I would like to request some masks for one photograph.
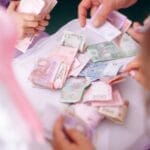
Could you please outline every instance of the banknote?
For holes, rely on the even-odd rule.
[[[63,57],[63,61],[60,62],[60,66],[55,76],[54,83],[53,81],[54,87],[54,89],[61,89],[63,86],[69,74],[69,72],[71,68],[74,61],[75,57],[77,54],[78,50],[77,48],[67,47],[62,46],[58,46],[54,52],[55,54],[56,59],[58,57]],[[49,57],[50,59],[52,58],[50,57]]]
[[[71,67],[78,50],[75,48],[68,47],[58,46],[49,54],[47,58],[39,59],[29,78],[34,84],[47,88],[52,89],[58,89],[62,88],[67,78]]]
[[[125,41],[124,42],[125,38],[123,38],[120,44],[120,48],[115,44],[112,42],[104,42],[92,45],[90,45],[87,49],[90,57],[93,62],[102,61],[116,60],[117,59],[129,57],[135,56],[137,52],[137,49],[133,49],[132,45],[133,44],[129,45],[131,42],[129,43]],[[130,45],[130,50],[125,50],[129,48],[124,48],[128,46],[126,45],[127,43],[129,47]]]
[[[122,63],[115,63],[112,62],[108,63],[108,64],[105,68],[103,72],[103,76],[107,76],[112,77],[116,76],[119,72],[119,71],[122,67]]]
[[[77,77],[79,74],[87,64],[89,62],[90,58],[87,54],[88,53],[83,53],[85,54],[78,54],[77,59],[78,60],[80,65],[77,66],[77,64],[76,60],[69,74],[69,76],[72,76]]]
[[[85,49],[85,44],[86,40],[85,37],[79,34],[74,33],[69,31],[65,31],[61,41],[61,45],[64,46],[66,46],[76,48],[81,52],[83,52]]]
[[[60,60],[64,60],[62,59],[64,58],[60,57],[56,59],[55,57],[50,58],[52,59],[44,58],[40,58],[34,68],[29,77],[29,81],[30,79],[32,83],[36,85],[51,89],[53,89],[53,83],[55,76],[55,75],[57,72],[60,65]]]
[[[79,76],[86,77],[90,79],[92,81],[94,81],[100,79],[105,81],[110,80],[115,78],[118,74],[120,70],[124,64],[125,63],[118,62],[120,63],[116,62],[100,62],[92,63],[94,62],[89,62],[80,73]]]
[[[77,116],[74,112],[70,111],[70,109],[69,109],[67,110],[66,111],[64,115],[63,114],[64,120],[64,131],[65,133],[65,129],[73,129],[73,128],[79,131],[89,139],[91,140],[92,139],[94,130],[91,129],[81,118]],[[66,135],[67,137],[67,134]]]
[[[101,107],[99,108],[99,112],[107,118],[111,120],[116,123],[123,123],[127,114],[129,105],[129,102],[127,101],[125,101],[123,105],[119,106],[111,107],[107,106],[105,107]]]
[[[121,34],[121,31],[120,31],[114,26],[109,22],[107,20],[103,25],[97,28],[94,27],[91,22],[89,23],[87,23],[86,27],[99,35],[103,38],[108,41],[112,41],[113,40]]]
[[[86,88],[89,86],[90,86],[91,82],[87,80],[84,78],[70,78],[66,83],[61,92],[61,99],[60,101],[64,103],[74,103],[78,102],[82,100],[82,97]]]
[[[71,106],[70,108],[73,113],[82,120],[83,120],[90,129],[95,130],[104,118],[104,116],[99,113],[97,108],[92,107],[85,104],[79,103],[81,104],[76,104]]]
[[[107,19],[107,20],[120,30],[123,26],[127,18],[126,16],[117,11],[114,11],[110,13]]]
[[[138,52],[140,48],[139,44],[134,40],[133,40],[131,36],[130,36],[126,33],[122,35],[119,46],[121,50],[121,52],[122,50],[124,54],[125,52],[125,55],[129,56],[133,56],[137,55]]]
[[[105,68],[107,65],[108,64],[103,62],[99,62],[93,63],[94,62],[89,62],[85,67],[80,73],[79,76],[88,78],[92,81],[94,81],[100,79],[102,76],[103,78],[103,72]]]
[[[104,82],[100,81],[96,81],[98,82],[93,82],[92,84],[85,93],[83,98],[83,102],[92,102],[90,101],[95,102],[96,102],[103,101],[101,102],[106,101],[111,101],[112,99],[112,87],[108,84]]]
[[[107,19],[109,19],[107,20],[111,23],[121,31],[123,32],[123,33],[127,31],[132,23],[132,21],[130,20],[124,15],[117,11],[114,11],[111,13],[110,14]]]
[[[92,100],[87,102],[85,102],[89,104],[93,107],[97,107],[108,106],[119,106],[123,104],[123,102],[124,102],[122,97],[118,89],[117,91],[116,89],[114,90],[113,88],[112,95],[112,100],[108,101],[92,101]]]

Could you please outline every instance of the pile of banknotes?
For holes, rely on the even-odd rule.
[[[21,0],[19,5],[17,11],[23,13],[29,13],[37,15],[41,14],[39,15],[43,18],[47,17],[44,15],[47,14],[45,15],[49,14],[51,12],[57,3],[57,0]],[[30,35],[18,41],[18,44],[16,46],[17,49],[24,53],[26,52],[26,51],[32,43],[35,37],[34,35]]]
[[[111,13],[107,20],[105,24],[98,28],[94,28],[89,22],[87,28],[95,33],[99,34],[104,40],[94,44],[90,45],[86,42],[86,37],[78,33],[74,33],[69,31],[65,31],[59,46],[50,51],[49,55],[44,58],[40,58],[37,62],[31,73],[29,77],[30,81],[35,85],[52,90],[59,90],[61,94],[61,98],[60,102],[64,103],[69,105],[68,112],[85,124],[88,128],[88,129],[93,131],[98,125],[99,127],[101,121],[106,118],[116,123],[123,123],[128,112],[129,102],[124,100],[119,90],[114,85],[121,82],[125,80],[128,74],[122,73],[122,68],[127,62],[118,63],[118,62],[112,60],[118,60],[135,56],[138,52],[139,46],[126,32],[131,25],[131,21],[125,16],[116,11]],[[70,121],[71,124],[74,121]]]

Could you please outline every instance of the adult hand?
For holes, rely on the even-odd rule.
[[[86,23],[86,20],[89,9],[91,13],[91,15],[97,11],[98,9],[98,11],[93,21],[94,26],[97,27],[103,24],[106,19],[110,13],[114,10],[117,10],[122,8],[126,8],[134,4],[137,0],[82,0],[80,4],[79,3],[78,11],[78,15],[80,23],[81,26],[84,27]]]

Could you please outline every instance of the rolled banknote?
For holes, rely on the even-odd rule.
[[[89,105],[84,104],[80,103],[81,104],[72,105],[70,108],[73,113],[78,117],[85,122],[88,127],[93,131],[97,130],[96,129],[104,118],[104,116],[100,114],[99,113],[97,108],[89,106]]]
[[[125,101],[123,105],[114,107],[108,107],[110,106],[106,107],[108,106],[104,107],[100,107],[99,109],[99,112],[107,118],[111,120],[116,123],[123,123],[127,114],[129,105],[129,102],[127,101]]]
[[[74,33],[69,31],[65,31],[61,41],[61,45],[64,46],[76,48],[81,52],[83,52],[85,49],[85,44],[86,40],[85,37],[79,34]]]

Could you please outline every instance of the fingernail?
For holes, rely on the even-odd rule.
[[[131,71],[130,71],[129,75],[134,78],[136,74],[137,73],[133,70]]]
[[[93,22],[94,27],[99,27],[100,25],[100,23],[96,18]]]

